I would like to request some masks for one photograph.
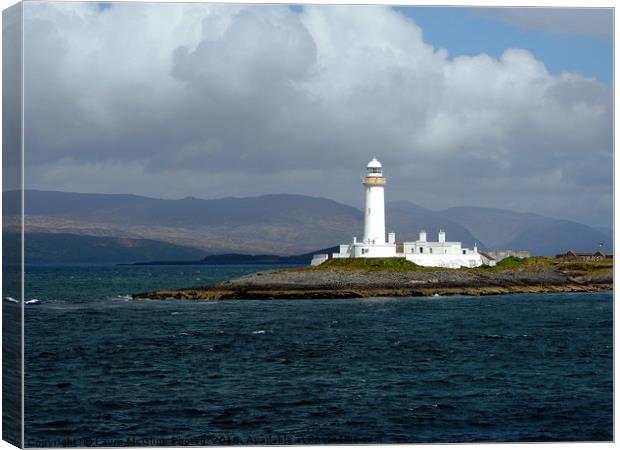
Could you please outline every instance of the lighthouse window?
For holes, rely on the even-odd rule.
[[[381,174],[381,170],[383,169],[379,168],[370,168],[369,171],[369,173],[377,174]]]
[[[462,250],[463,255],[465,255],[466,254],[466,250]]]
[[[420,247],[420,253],[423,253],[423,247]]]
[[[433,253],[433,249],[431,248],[429,249],[430,253]]]

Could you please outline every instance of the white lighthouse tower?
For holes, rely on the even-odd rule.
[[[482,258],[475,245],[473,249],[463,248],[460,242],[446,240],[446,234],[443,228],[439,230],[437,242],[428,240],[426,231],[420,231],[419,239],[415,241],[396,243],[395,232],[391,231],[386,242],[384,191],[386,181],[384,177],[382,164],[374,157],[368,164],[363,183],[365,190],[364,232],[362,241],[358,241],[355,236],[350,244],[340,244],[339,251],[331,254],[315,254],[310,265],[319,265],[331,258],[402,258],[421,266],[454,268],[463,267],[477,267],[483,264]]]
[[[341,245],[339,253],[334,255],[334,257],[352,257],[356,258],[391,257],[396,257],[395,233],[390,233],[390,240],[386,242],[384,190],[386,181],[383,175],[383,171],[382,164],[374,157],[368,164],[363,183],[365,191],[364,232],[362,240],[358,241],[354,236],[352,244],[345,245]]]
[[[384,195],[385,178],[383,176],[382,164],[374,157],[367,165],[367,172],[363,184],[365,187],[365,213],[363,243],[379,245],[385,244],[385,218]]]

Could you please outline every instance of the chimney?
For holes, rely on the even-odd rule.
[[[438,242],[443,243],[445,243],[446,239],[445,231],[442,229],[440,229],[438,235]]]
[[[425,230],[421,230],[419,236],[419,241],[424,242],[426,242],[427,238],[426,236],[426,232]]]

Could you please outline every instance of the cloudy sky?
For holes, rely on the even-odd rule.
[[[593,225],[612,226],[612,10],[543,9],[393,8],[386,6],[265,6],[140,3],[77,3],[29,2],[25,4],[25,144],[28,188],[85,192],[132,193],[165,198],[245,196],[284,192],[326,197],[360,207],[363,201],[361,178],[366,162],[374,156],[383,161],[388,181],[386,200],[408,200],[432,209],[468,205],[499,207],[575,220]]]

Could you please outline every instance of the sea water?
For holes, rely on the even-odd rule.
[[[31,267],[26,270],[26,300],[39,299],[25,306],[25,446],[211,445],[248,444],[563,441],[612,440],[612,401],[613,309],[611,292],[474,297],[382,298],[338,300],[131,301],[128,294],[158,289],[198,286],[267,268],[263,266],[126,267]]]

